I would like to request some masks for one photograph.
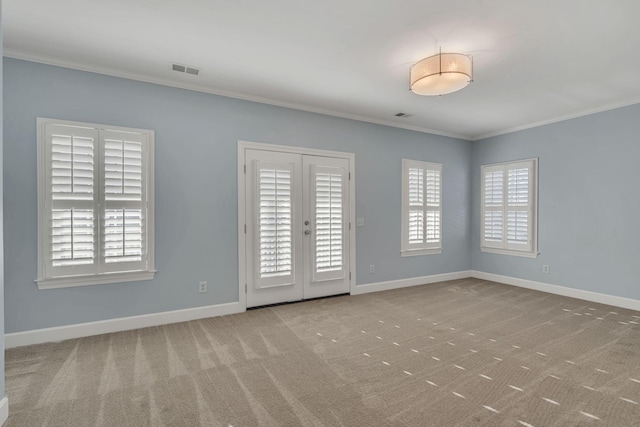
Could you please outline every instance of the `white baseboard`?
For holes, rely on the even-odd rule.
[[[240,306],[239,302],[229,303],[142,315],[92,322],[56,327],[32,330],[21,332],[5,334],[5,348],[11,348],[48,342],[55,342],[70,339],[115,332],[187,321],[219,316],[244,312],[245,308]]]
[[[477,271],[471,271],[471,277],[515,286],[579,299],[618,307],[640,311],[640,300],[638,300],[615,296],[578,289],[555,285],[512,277]]]
[[[3,425],[8,418],[9,414],[9,410],[8,399],[9,398],[5,397],[0,401],[0,426]]]
[[[28,345],[50,342],[154,326],[200,319],[244,312],[246,308],[238,302],[230,303],[121,318],[5,334],[5,349]],[[467,278],[471,277],[554,294],[640,311],[640,300],[626,298],[517,278],[472,270],[470,270],[382,282],[358,285],[350,293],[356,295]],[[0,403],[0,425],[8,416],[8,402],[6,396]]]
[[[471,271],[459,271],[461,272],[456,272],[417,277],[412,278],[358,285],[350,292],[354,295],[369,293],[415,286],[428,284],[447,281],[467,278],[471,277]]]

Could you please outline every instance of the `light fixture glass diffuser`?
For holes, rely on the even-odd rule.
[[[451,93],[459,90],[467,86],[472,80],[472,61],[471,57],[463,54],[455,53],[439,53],[430,57],[423,59],[412,66],[410,72],[410,87],[413,92],[420,95],[441,95]]]

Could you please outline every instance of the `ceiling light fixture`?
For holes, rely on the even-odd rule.
[[[410,88],[415,94],[432,96],[448,94],[459,90],[465,87],[472,81],[473,68],[472,57],[468,55],[457,53],[442,53],[441,48],[439,53],[421,60],[412,66],[410,72]]]

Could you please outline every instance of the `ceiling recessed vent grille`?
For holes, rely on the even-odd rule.
[[[395,114],[395,117],[403,118],[407,118],[412,116],[411,114],[407,114],[402,112],[398,112],[400,113]]]
[[[173,63],[175,64],[172,64],[172,70],[175,71],[192,75],[197,76],[199,75],[200,69],[194,67],[177,64]]]

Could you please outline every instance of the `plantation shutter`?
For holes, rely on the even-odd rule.
[[[102,216],[101,231],[103,259],[103,271],[114,271],[140,270],[146,265],[146,220],[145,216],[146,208],[144,157],[146,157],[145,136],[141,134],[111,130],[103,130],[101,134],[103,145],[103,191],[101,195]]]
[[[425,247],[440,247],[441,213],[440,201],[441,195],[441,169],[425,169],[426,189],[425,195],[426,203],[426,222]]]
[[[410,167],[408,173],[409,207],[409,220],[408,237],[409,245],[422,245],[424,242],[425,203],[424,196],[424,170],[421,168],[416,168]]]
[[[39,289],[88,285],[150,279],[154,277],[153,236],[153,131],[119,128],[115,129],[99,125],[38,118],[38,274],[37,281]]]
[[[425,249],[441,249],[441,180],[442,168],[441,164],[407,160],[403,160],[403,201],[402,208],[403,212],[402,225],[402,252],[407,251]]]
[[[535,181],[537,166],[537,159],[482,166],[482,247],[500,249],[525,253],[533,253],[535,246],[535,226],[534,222],[535,196]]]
[[[313,210],[315,216],[312,227],[315,231],[312,246],[313,271],[312,278],[313,282],[345,278],[345,240],[344,236],[346,220],[345,211],[345,168],[311,165],[311,198],[313,205]]]
[[[45,265],[48,274],[55,275],[89,274],[97,271],[96,236],[97,219],[95,198],[96,168],[96,150],[98,138],[98,131],[88,128],[58,125],[49,123],[45,127],[45,154],[46,164],[45,171],[47,182],[45,198],[45,209],[47,213],[47,230],[45,244],[48,249]]]
[[[526,251],[531,251],[531,201],[532,193],[531,189],[532,171],[532,166],[531,162],[520,162],[508,165],[507,170],[507,203],[506,208],[507,224],[506,228],[507,242],[507,249]]]
[[[256,272],[256,288],[286,285],[292,283],[294,271],[293,236],[293,178],[294,168],[292,163],[279,163],[257,160],[255,161],[256,181],[257,224],[256,233],[256,258],[258,265]]]
[[[483,215],[482,220],[482,234],[483,246],[489,247],[504,248],[504,203],[505,165],[498,165],[483,167],[482,172],[482,211]]]

